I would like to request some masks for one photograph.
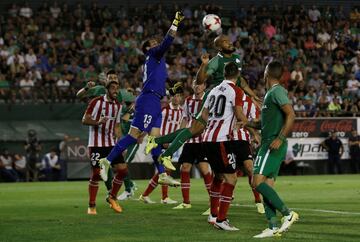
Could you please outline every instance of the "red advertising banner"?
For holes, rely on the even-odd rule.
[[[357,124],[357,118],[318,118],[316,119],[296,119],[291,133],[289,137],[292,138],[296,138],[319,137],[327,137],[331,131],[337,132],[339,137],[346,137],[350,135],[352,129],[358,129]]]

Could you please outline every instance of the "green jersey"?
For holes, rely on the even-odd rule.
[[[286,104],[290,104],[287,93],[287,90],[279,84],[276,84],[270,88],[267,92],[265,96],[261,112],[261,131],[262,141],[265,142],[275,139],[279,134],[283,126],[285,121],[285,117],[283,111],[282,113],[281,107]]]
[[[233,62],[239,67],[239,70],[241,70],[242,64],[241,59],[239,55],[234,53],[228,58],[223,56],[222,54],[218,53],[217,55],[210,60],[207,66],[206,72],[208,76],[212,76],[212,78],[208,82],[209,87],[211,88],[220,84],[224,79],[224,67],[226,63]]]
[[[106,94],[106,88],[104,86],[100,85],[97,85],[93,87],[88,90],[86,96],[89,97],[94,97],[101,96]],[[117,99],[121,104],[122,100],[122,97],[121,92],[119,92],[117,98]]]

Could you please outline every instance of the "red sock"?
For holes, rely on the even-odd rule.
[[[210,195],[210,190],[213,178],[212,173],[208,172],[207,174],[203,175],[204,183],[207,191]]]
[[[214,177],[210,190],[210,203],[211,213],[212,215],[217,217],[218,213],[219,205],[220,193],[222,185],[222,180],[218,179],[219,178]]]
[[[124,169],[118,169],[117,172],[116,176],[113,178],[112,187],[110,194],[114,197],[116,198],[117,194],[121,187],[123,182],[123,180],[127,174],[128,173],[128,169],[126,168]]]
[[[190,172],[181,171],[180,175],[181,179],[181,188],[183,199],[183,203],[190,204]]]
[[[163,200],[168,197],[168,185],[162,185],[161,189],[162,187],[162,198]]]
[[[159,175],[157,172],[151,179],[149,182],[149,184],[145,191],[142,195],[144,196],[148,196],[156,187],[158,185],[158,181]]]
[[[260,193],[255,190],[252,186],[252,180],[253,176],[251,175],[248,176],[248,181],[253,193],[255,199],[255,203],[259,203],[263,202],[261,200]]]
[[[217,221],[224,221],[226,218],[227,213],[231,202],[233,193],[235,186],[228,183],[224,183],[223,185],[223,189],[221,193],[220,203],[218,216],[217,217]]]
[[[88,187],[89,197],[89,206],[95,206],[96,204],[96,198],[99,186],[98,184],[100,179],[100,168],[92,168],[92,173],[90,178]]]

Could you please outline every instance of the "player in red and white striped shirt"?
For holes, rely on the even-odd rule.
[[[161,135],[166,135],[175,131],[180,128],[183,118],[184,112],[180,104],[182,98],[181,94],[175,94],[171,99],[171,101],[166,106],[162,108],[162,121],[161,125],[160,130]],[[157,170],[154,175],[149,182],[149,184],[144,193],[140,196],[139,200],[140,200],[146,203],[154,203],[149,196],[153,190],[157,187],[158,183],[159,175]],[[174,204],[178,202],[173,200],[168,196],[168,185],[162,185],[162,196],[161,203],[166,204]],[[170,175],[170,170],[166,170],[167,174]]]
[[[231,61],[224,66],[224,74],[225,80],[210,91],[204,105],[204,109],[202,113],[202,117],[208,124],[204,134],[204,141],[208,160],[215,175],[210,190],[210,197],[211,213],[207,221],[220,229],[233,231],[238,229],[230,225],[226,217],[237,180],[237,164],[235,159],[233,143],[231,136],[236,121],[241,121],[246,123],[247,119],[243,113],[242,107],[243,105],[243,91],[235,84],[240,73],[236,64]]]
[[[257,211],[262,214],[266,212],[262,203],[260,194],[251,186],[252,182],[253,170],[253,157],[251,145],[251,141],[252,137],[256,142],[259,142],[259,136],[257,132],[253,129],[249,128],[241,128],[233,130],[233,134],[234,146],[235,146],[234,153],[236,158],[236,162],[243,166],[248,176],[248,181],[253,193],[257,210]],[[242,100],[243,101],[242,105],[243,113],[247,118],[248,120],[257,119],[259,118],[259,110],[256,106],[252,101],[250,97],[244,94]]]
[[[207,190],[209,193],[212,180],[212,175],[209,169],[209,165],[206,159],[205,153],[202,142],[202,134],[197,136],[190,139],[185,143],[181,154],[178,163],[181,164],[180,172],[181,182],[181,188],[182,192],[183,202],[173,209],[184,209],[191,208],[190,197],[190,172],[193,164],[195,164],[199,170],[204,179],[204,182]],[[190,127],[194,120],[196,115],[200,110],[202,102],[205,92],[205,84],[197,85],[194,80],[193,85],[194,94],[190,96],[185,99],[184,108],[184,123],[182,126]]]
[[[115,73],[115,77],[107,80],[106,89],[106,94],[93,99],[90,102],[83,117],[82,122],[85,125],[89,125],[89,140],[88,144],[90,157],[91,160],[92,172],[89,183],[89,203],[88,214],[96,214],[96,197],[98,189],[98,183],[100,179],[100,174],[99,159],[109,154],[116,142],[116,139],[120,137],[120,130],[119,126],[120,120],[121,104],[117,101],[117,97],[119,90],[119,82]],[[116,168],[118,172],[112,183],[112,187],[110,194],[115,187],[121,186],[123,175],[126,174],[127,168],[122,157],[116,162],[119,163]],[[116,212],[121,212],[121,208],[117,203],[117,201],[109,201],[109,198],[108,201]],[[118,176],[120,172],[122,176]]]

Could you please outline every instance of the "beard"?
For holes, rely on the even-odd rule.
[[[227,54],[233,54],[231,53],[235,52],[235,47],[233,47],[229,49],[224,49],[223,48],[222,53]]]

